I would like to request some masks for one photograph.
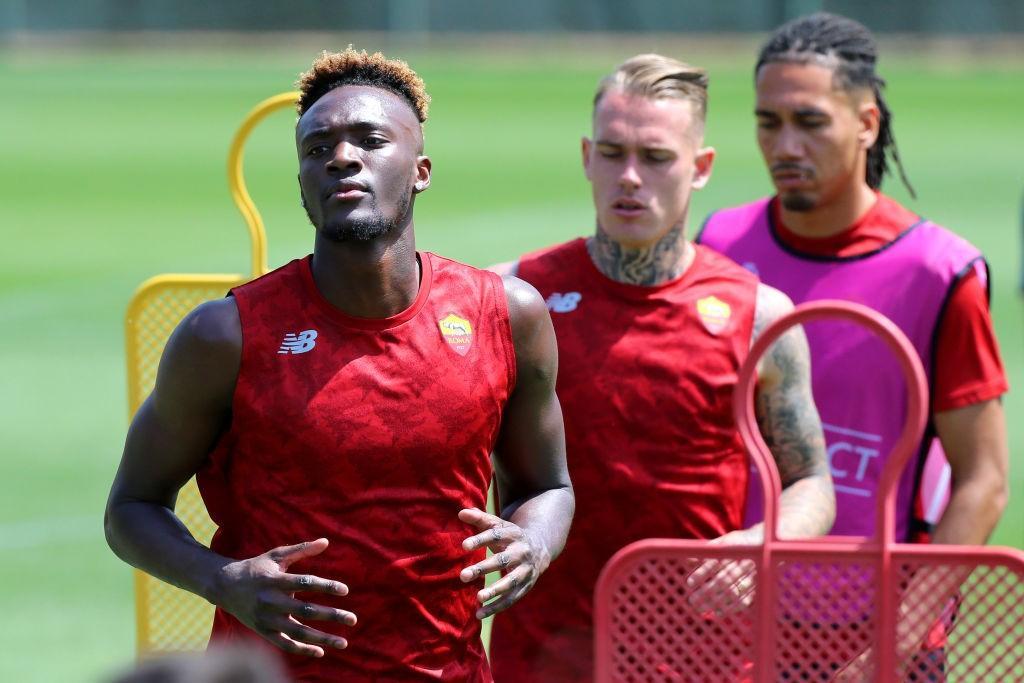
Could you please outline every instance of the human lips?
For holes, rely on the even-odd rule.
[[[773,166],[771,172],[771,176],[774,183],[779,189],[790,189],[806,185],[813,178],[813,171],[805,167],[790,164]]]
[[[620,197],[613,202],[611,206],[612,212],[616,215],[625,218],[631,218],[636,217],[642,214],[647,210],[647,206],[641,201],[631,197]]]
[[[328,197],[342,201],[352,201],[357,200],[369,193],[369,189],[367,185],[358,181],[350,180],[343,180],[332,185],[328,192]]]

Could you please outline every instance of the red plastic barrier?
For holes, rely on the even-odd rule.
[[[1024,552],[1008,548],[900,544],[894,542],[895,501],[899,477],[923,433],[927,410],[927,386],[918,356],[901,331],[876,311],[849,302],[821,301],[802,305],[764,331],[741,369],[733,408],[741,435],[759,470],[764,491],[766,532],[763,546],[718,546],[695,540],[649,539],[626,546],[606,564],[595,590],[595,670],[598,683],[705,683],[803,681],[920,681],[1024,681]],[[883,471],[876,531],[874,537],[829,537],[799,541],[781,541],[775,532],[781,486],[775,463],[759,432],[753,410],[756,360],[790,326],[824,318],[838,318],[860,323],[882,338],[897,356],[910,388],[907,423]]]

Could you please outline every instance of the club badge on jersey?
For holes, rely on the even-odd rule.
[[[454,313],[450,313],[438,321],[439,328],[443,338],[452,349],[460,355],[465,356],[471,348],[473,337],[473,329],[471,323],[464,318]]]
[[[731,308],[729,304],[712,295],[698,300],[696,306],[698,316],[706,330],[713,335],[719,335],[727,326],[731,317]]]

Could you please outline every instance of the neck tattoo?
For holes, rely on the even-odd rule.
[[[637,249],[625,247],[612,240],[599,228],[594,236],[588,239],[586,245],[590,258],[601,273],[612,280],[633,285],[654,286],[676,279],[686,270],[693,258],[693,250],[685,238],[681,226],[675,226],[654,245]]]

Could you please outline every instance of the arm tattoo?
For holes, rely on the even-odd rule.
[[[681,275],[688,265],[687,242],[681,226],[675,226],[655,244],[649,247],[638,249],[627,248],[612,240],[599,228],[594,236],[587,240],[588,252],[597,269],[612,280],[635,285],[652,286],[673,280]]]
[[[763,358],[755,407],[759,426],[766,444],[772,452],[779,470],[783,491],[780,502],[780,535],[787,539],[828,533],[834,518],[834,497],[821,422],[811,393],[809,352],[802,328],[790,328],[770,347]],[[761,286],[759,290],[754,330],[755,336],[792,306],[778,293]]]

